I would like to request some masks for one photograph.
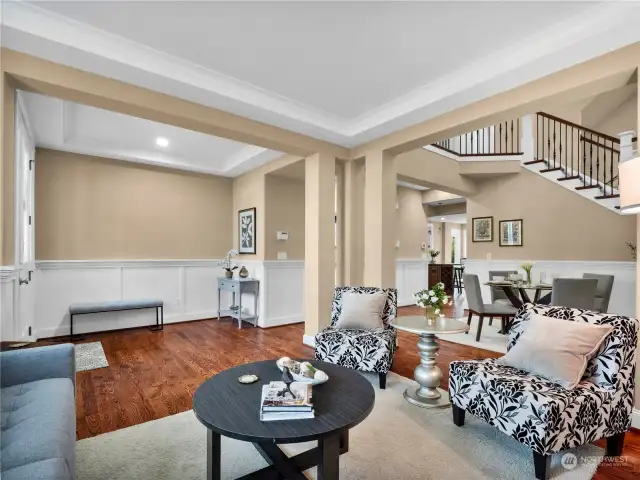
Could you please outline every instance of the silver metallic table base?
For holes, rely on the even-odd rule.
[[[435,334],[427,333],[421,333],[420,338],[417,344],[421,361],[414,371],[414,377],[419,386],[408,387],[404,394],[404,398],[410,403],[414,405],[426,408],[445,408],[450,407],[450,401],[448,392],[439,387],[442,376],[442,371],[436,364],[436,359],[437,353],[440,347],[436,340]]]

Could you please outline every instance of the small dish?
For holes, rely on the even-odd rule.
[[[321,374],[321,378],[318,379],[314,378],[310,378],[303,375],[298,374],[291,372],[292,378],[293,376],[294,381],[304,383],[309,383],[313,385],[319,385],[324,383],[328,381],[329,377],[326,373],[320,370],[316,370]],[[283,370],[283,366],[282,362],[282,358],[278,360],[277,359],[276,363],[281,372]]]
[[[241,375],[238,379],[239,383],[244,384],[251,384],[256,382],[260,379],[257,375],[251,374],[244,374],[246,375]]]

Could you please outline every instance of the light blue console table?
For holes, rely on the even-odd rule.
[[[218,320],[223,316],[229,316],[238,320],[238,327],[242,329],[242,321],[247,321],[257,327],[258,315],[258,307],[259,281],[254,279],[246,278],[234,278],[218,277]],[[253,294],[254,298],[254,316],[242,316],[242,294],[245,293]],[[229,310],[221,310],[221,291],[232,292],[232,303]],[[236,305],[236,298],[238,302]]]

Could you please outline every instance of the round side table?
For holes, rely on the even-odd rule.
[[[419,335],[418,347],[421,363],[414,369],[414,378],[419,385],[407,388],[404,393],[404,398],[409,402],[420,407],[431,408],[445,408],[450,406],[449,393],[439,387],[442,376],[442,371],[436,364],[437,353],[440,347],[436,335],[462,333],[469,330],[469,326],[461,321],[444,317],[439,317],[434,320],[429,320],[424,316],[403,316],[395,318],[392,324],[395,328]]]

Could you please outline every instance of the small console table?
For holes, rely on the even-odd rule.
[[[257,327],[258,315],[258,307],[259,281],[254,279],[246,278],[234,278],[218,277],[218,320],[223,316],[229,316],[238,320],[238,328],[242,328],[242,321],[247,321]],[[245,293],[253,294],[254,298],[254,314],[251,316],[242,316],[242,295]],[[221,291],[227,291],[232,293],[232,304],[229,310],[221,310]],[[236,298],[238,302],[236,305]]]

